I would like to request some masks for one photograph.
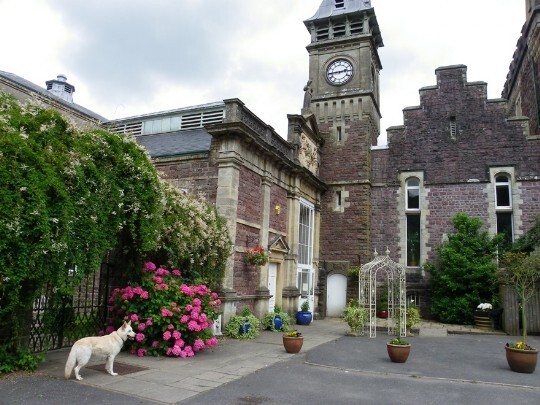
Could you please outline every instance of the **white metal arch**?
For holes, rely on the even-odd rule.
[[[389,256],[390,252],[387,248],[384,256],[379,256],[375,250],[374,255],[374,259],[370,262],[361,266],[359,274],[359,305],[369,310],[369,327],[370,337],[376,337],[377,319],[376,321],[377,285],[378,273],[383,271],[387,281],[388,295],[388,320],[387,333],[398,335],[402,337],[406,337],[406,272],[403,266],[393,261]],[[396,322],[398,315],[400,319]]]

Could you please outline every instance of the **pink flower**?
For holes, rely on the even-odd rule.
[[[157,284],[159,284],[163,283],[163,278],[158,276],[154,276],[153,279],[153,281]]]
[[[173,316],[173,312],[166,308],[162,308],[161,313],[162,316],[164,317],[168,317]]]
[[[113,326],[109,326],[105,329],[105,333],[108,334],[109,334],[115,331],[115,328]]]
[[[177,346],[181,348],[184,347],[185,343],[182,339],[179,339],[175,341],[175,346]]]
[[[130,316],[130,320],[133,322],[139,321],[137,320],[139,319],[137,314],[133,314]]]
[[[152,318],[148,318],[146,321],[146,326],[151,326],[153,325]]]
[[[170,324],[166,327],[170,330],[173,330],[174,329],[174,325]]]
[[[195,311],[192,311],[191,315],[191,319],[196,320],[199,318],[199,313]]]
[[[205,344],[202,339],[196,339],[193,345],[193,348],[194,352],[200,351],[201,350],[205,348]]]
[[[192,331],[197,332],[201,331],[201,328],[196,321],[193,320],[188,323],[188,330]]]
[[[172,349],[172,353],[173,355],[178,357],[179,356],[180,356],[182,351],[180,347],[175,345]]]
[[[214,292],[212,294],[211,292],[210,298],[214,300],[218,298],[218,294]]]
[[[201,300],[199,298],[196,298],[193,300],[193,304],[196,306],[201,306]]]
[[[141,348],[137,350],[137,355],[138,357],[142,357],[146,355],[147,350],[143,348]]]
[[[172,274],[176,276],[181,277],[181,272],[178,270],[176,269],[172,271]]]
[[[151,346],[153,347],[151,348],[157,348],[159,345],[159,341],[153,341]]]
[[[154,271],[156,269],[156,265],[155,264],[151,262],[147,262],[145,265],[144,270],[149,271]]]
[[[138,326],[138,330],[142,332],[143,331],[145,330],[146,326],[146,324],[144,323],[139,323]]]
[[[143,341],[145,337],[146,336],[142,333],[137,333],[135,337],[136,341],[139,342]]]
[[[105,331],[101,330],[98,332],[98,336],[104,336],[105,335]]]
[[[163,339],[164,341],[168,341],[171,337],[171,332],[169,331],[165,331],[163,334]]]
[[[212,338],[206,340],[206,346],[209,347],[216,346],[218,343],[218,339],[216,337],[212,337]]]
[[[176,340],[180,339],[181,335],[182,334],[178,331],[176,330],[172,333],[172,337]]]
[[[167,270],[162,268],[158,268],[156,271],[156,275],[161,276],[165,275],[169,275],[171,273]]]
[[[187,304],[185,308],[187,312],[192,311],[193,307],[191,304],[188,304],[188,306]]]
[[[143,291],[140,295],[140,297],[144,299],[148,299],[149,297],[149,295],[147,291]]]
[[[182,324],[183,323],[188,323],[188,322],[190,318],[188,315],[183,315],[180,320]]]

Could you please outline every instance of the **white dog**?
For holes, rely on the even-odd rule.
[[[75,342],[72,347],[65,367],[65,378],[69,379],[73,369],[77,380],[83,380],[79,372],[88,362],[93,354],[99,356],[106,357],[107,361],[105,367],[106,371],[113,376],[118,375],[113,370],[113,363],[116,356],[120,351],[124,343],[128,339],[134,339],[136,333],[132,330],[131,321],[127,323],[125,321],[122,326],[116,331],[104,336],[98,337],[89,337],[83,338]]]

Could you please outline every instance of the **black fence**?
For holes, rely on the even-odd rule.
[[[86,277],[73,293],[73,296],[62,296],[51,287],[46,287],[39,298],[35,301],[33,306],[28,341],[28,350],[35,353],[71,346],[75,341],[83,337],[96,335],[99,331],[104,329],[107,313],[107,301],[111,291],[110,282],[112,275],[112,265],[103,262],[100,271]]]

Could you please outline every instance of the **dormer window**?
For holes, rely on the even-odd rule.
[[[344,8],[344,0],[335,0],[335,6],[337,9],[341,9]]]

